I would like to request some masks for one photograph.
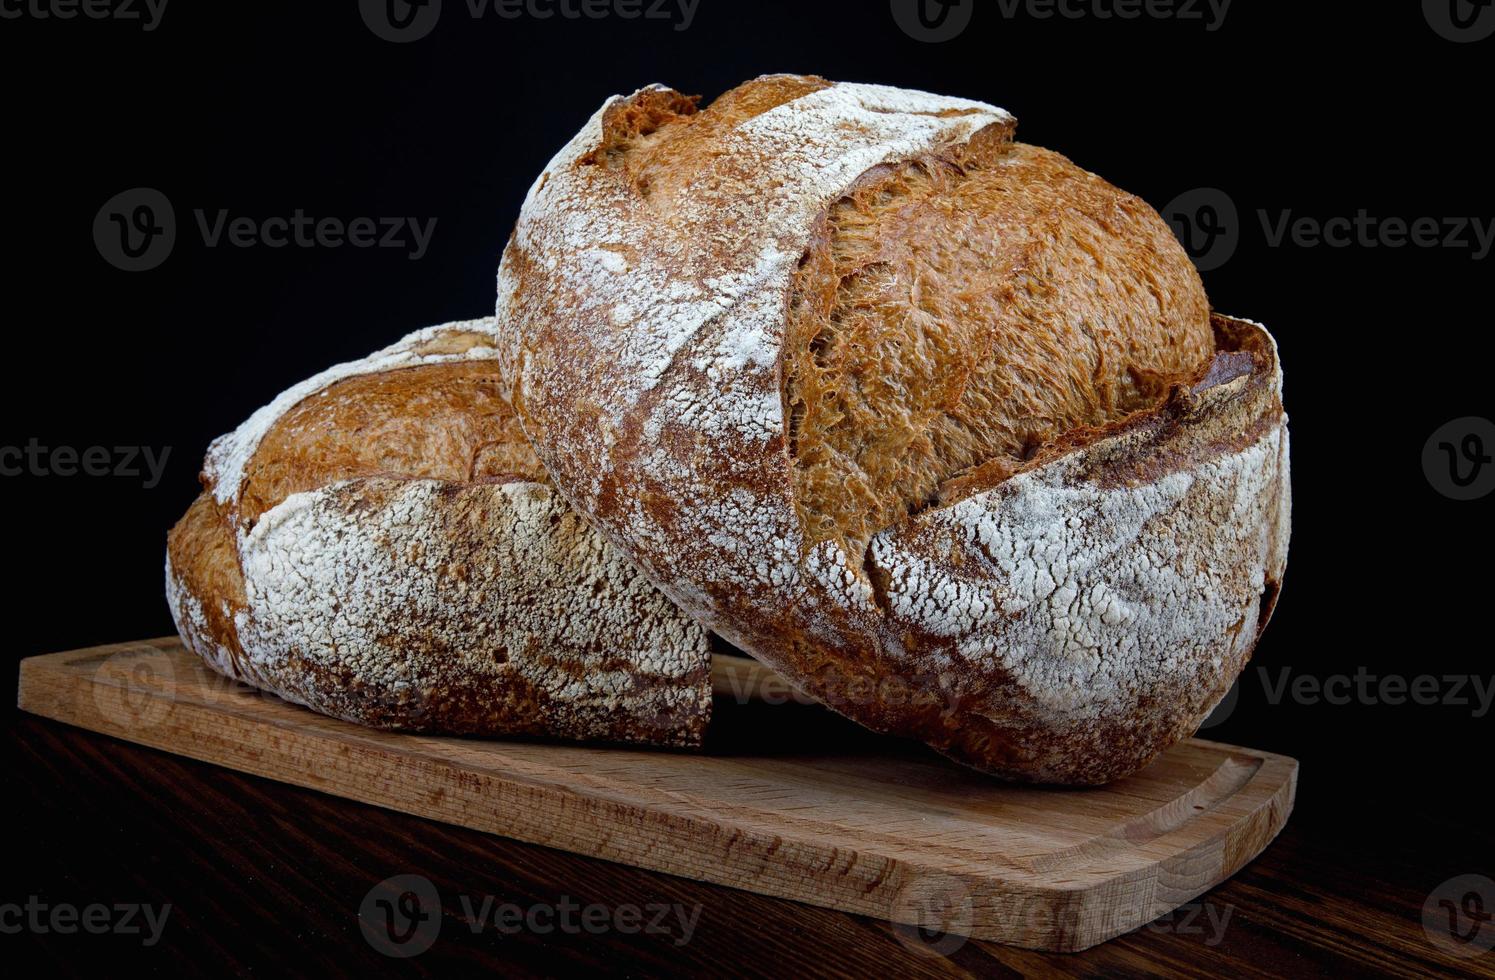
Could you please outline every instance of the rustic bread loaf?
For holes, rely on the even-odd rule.
[[[564,495],[686,610],[833,708],[876,730],[918,737],[962,762],[1015,779],[1097,784],[1132,772],[1199,725],[1238,675],[1271,611],[1285,564],[1288,533],[1288,441],[1275,344],[1260,327],[1212,315],[1199,277],[1154,210],[1052,152],[1011,142],[1013,118],[985,104],[881,87],[777,75],[745,84],[702,111],[693,99],[659,86],[609,100],[533,185],[499,271],[498,318],[503,369],[526,432]]]
[[[673,606],[563,503],[527,444],[502,391],[494,359],[492,320],[453,324],[418,332],[366,360],[339,366],[290,390],[210,448],[203,475],[205,491],[169,536],[166,593],[183,642],[217,671],[330,715],[379,728],[465,734],[517,734],[699,746],[710,714],[709,649],[705,632]]]

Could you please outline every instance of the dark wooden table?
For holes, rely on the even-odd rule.
[[[6,746],[12,850],[0,903],[0,939],[10,964],[28,961],[63,974],[142,971],[162,974],[379,975],[396,970],[430,976],[479,971],[524,976],[572,975],[582,971],[636,975],[872,975],[1245,976],[1450,975],[1495,976],[1495,952],[1460,960],[1437,949],[1424,932],[1422,909],[1432,890],[1454,875],[1472,872],[1471,855],[1495,855],[1490,821],[1449,822],[1437,812],[1408,816],[1415,830],[1395,838],[1318,814],[1310,780],[1302,784],[1298,815],[1262,858],[1190,909],[1080,955],[1052,955],[947,937],[913,935],[881,922],[602,862],[434,823],[216,768],[12,712]],[[374,885],[397,874],[425,877],[440,893],[440,931],[426,952],[393,960],[366,940],[357,914]],[[46,926],[55,907],[130,904],[170,909],[154,946],[137,934],[59,932]],[[479,910],[486,896],[534,915],[535,928],[473,930],[463,898]],[[44,927],[15,929],[29,900]]]

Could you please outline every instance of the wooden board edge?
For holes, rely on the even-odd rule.
[[[1248,801],[1247,811],[1212,837],[1160,860],[1154,867],[1130,877],[1152,899],[1118,906],[1111,891],[1115,882],[1084,888],[1079,905],[1040,948],[1052,952],[1080,952],[1143,927],[1193,901],[1227,881],[1265,852],[1286,826],[1295,805],[1299,763],[1291,757],[1245,750],[1217,742],[1209,745],[1262,757],[1263,763],[1251,780],[1232,797],[1232,801]],[[1219,865],[1208,873],[1206,886],[1179,887],[1170,883],[1174,880],[1186,880],[1191,876],[1182,870],[1197,862],[1212,862],[1218,848]]]
[[[1298,762],[1288,757],[1209,742],[1202,744],[1262,760],[1260,768],[1230,800],[1250,800],[1248,812],[1217,834],[1133,874],[1070,890],[999,880],[987,874],[956,874],[901,857],[790,841],[750,828],[725,826],[687,815],[667,814],[505,774],[482,774],[479,788],[494,803],[477,815],[436,799],[383,800],[330,773],[280,766],[275,762],[310,754],[311,742],[353,742],[380,761],[380,769],[405,774],[409,789],[444,781],[441,770],[459,771],[437,759],[390,752],[375,741],[325,728],[306,730],[236,710],[162,697],[165,713],[186,712],[200,724],[231,718],[237,731],[230,737],[179,741],[151,735],[170,726],[160,719],[145,729],[122,724],[99,707],[101,680],[76,673],[77,661],[150,647],[164,652],[177,644],[173,637],[26,658],[20,662],[17,700],[20,710],[133,743],[375,806],[605,860],[908,925],[935,921],[962,935],[1031,949],[1076,953],[1141,927],[1219,885],[1261,854],[1286,824],[1295,798]],[[573,816],[580,801],[606,809],[610,833],[566,833],[562,812]],[[1173,868],[1208,861],[1216,844],[1225,856],[1203,883],[1175,890],[1163,880]],[[807,892],[794,888],[793,870],[798,867],[825,889],[825,871],[835,870],[835,891]],[[620,843],[617,827],[656,839],[656,845],[638,849]],[[1139,900],[1117,907],[1116,891],[1135,892]],[[280,752],[264,752],[262,746],[280,741]]]

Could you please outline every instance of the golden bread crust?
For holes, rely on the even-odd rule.
[[[725,117],[658,86],[609,102],[552,162],[529,195],[499,272],[499,355],[526,433],[566,498],[688,612],[822,701],[873,729],[921,738],[964,763],[1011,778],[1061,783],[1101,783],[1134,771],[1201,721],[1240,671],[1282,578],[1288,530],[1287,432],[1275,346],[1257,325],[1209,318],[1198,279],[1151,209],[1046,151],[1008,146],[1014,121],[992,106],[887,88],[773,77],[728,95]]]
[[[184,642],[216,670],[327,714],[379,728],[449,733],[534,735],[692,747],[700,745],[710,713],[709,650],[704,630],[679,612],[566,506],[553,490],[504,398],[491,349],[491,320],[426,330],[365,361],[343,366],[291,392],[210,450],[203,494],[168,537],[167,593]]]

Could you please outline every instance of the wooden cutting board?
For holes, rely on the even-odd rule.
[[[387,734],[332,720],[217,676],[171,638],[35,657],[21,662],[18,705],[26,711],[147,746],[378,806],[577,853],[911,925],[899,934],[936,950],[951,933],[1058,952],[1084,949],[1164,916],[1232,875],[1261,852],[1284,826],[1293,805],[1298,763],[1285,757],[1197,740],[1181,743],[1139,775],[1097,790],[1054,790],[1011,786],[954,765],[919,746],[860,732],[820,709],[783,703],[789,688],[753,661],[719,657],[713,678],[719,696],[711,743],[704,754]]]

